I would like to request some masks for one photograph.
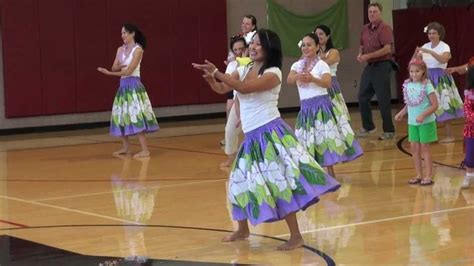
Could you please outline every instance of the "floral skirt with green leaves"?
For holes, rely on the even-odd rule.
[[[254,225],[265,222],[270,222],[284,219],[288,214],[302,210],[319,201],[319,197],[326,193],[335,191],[341,186],[336,180],[329,176],[297,140],[292,130],[280,117],[252,131],[245,133],[245,139],[238,153],[231,170],[229,183],[228,196],[232,206],[232,215],[234,220],[248,220]]]
[[[435,113],[437,122],[443,122],[445,121],[459,118],[464,117],[463,107],[463,103],[452,75],[446,73],[444,69],[438,68],[429,68],[428,71],[428,75],[435,89],[438,99],[438,108]]]
[[[357,158],[363,154],[362,148],[356,139],[353,131],[346,115],[331,102],[329,95],[321,95],[301,101],[301,109],[297,117],[295,133],[299,141],[316,161],[323,166],[330,166],[338,163],[351,161]]]
[[[332,84],[331,88],[328,88],[327,90],[332,102],[336,107],[337,108],[342,111],[342,115],[346,116],[347,121],[351,121],[351,119],[350,114],[345,101],[342,94],[339,82],[338,81],[336,76],[332,76],[332,79],[331,84]]]
[[[153,132],[159,130],[158,122],[153,111],[152,106],[144,86],[141,82],[139,77],[127,77],[121,79],[119,88],[116,94],[113,105],[110,130],[110,134],[117,137],[134,135],[143,132]]]

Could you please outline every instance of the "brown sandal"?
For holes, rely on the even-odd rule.
[[[422,182],[422,179],[418,177],[414,177],[412,178],[407,182],[411,185],[413,185],[418,184]]]
[[[429,186],[434,184],[434,181],[431,179],[422,179],[420,183],[421,186]]]

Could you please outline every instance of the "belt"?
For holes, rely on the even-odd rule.
[[[366,63],[368,64],[366,65],[373,66],[383,63],[388,62],[390,62],[390,60],[381,60],[383,61],[378,61]]]

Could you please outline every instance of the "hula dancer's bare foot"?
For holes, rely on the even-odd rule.
[[[222,242],[231,242],[239,240],[244,240],[248,238],[250,234],[249,231],[245,230],[237,230],[231,234],[226,236],[222,239]]]
[[[150,156],[150,152],[148,151],[142,151],[138,153],[137,153],[134,155],[133,156],[134,159],[146,158]]]
[[[134,159],[143,163],[148,162],[150,159],[149,155],[148,157],[137,157],[135,158],[134,156]]]
[[[455,141],[455,138],[453,137],[447,137],[445,138],[438,141],[438,142],[442,144],[450,143]]]
[[[222,168],[226,168],[230,167],[231,163],[232,163],[231,160],[227,160],[227,161],[221,163],[220,166]]]
[[[304,245],[304,241],[300,234],[299,236],[295,237],[291,237],[286,243],[281,245],[277,247],[278,250],[285,251],[296,249],[301,247]]]
[[[131,151],[127,148],[123,148],[119,150],[114,152],[112,155],[116,156],[121,155],[130,155],[131,153]]]

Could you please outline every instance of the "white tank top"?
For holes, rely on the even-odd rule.
[[[141,46],[137,44],[136,46],[132,48],[131,52],[127,55],[125,53],[125,47],[123,48],[120,56],[119,57],[119,61],[124,67],[123,69],[127,68],[131,63],[132,62],[134,53],[137,48]],[[132,73],[128,76],[124,76],[121,78],[132,77],[140,77],[140,69],[141,59],[137,66]]]
[[[331,65],[329,65],[329,69],[330,69],[331,76],[336,76],[338,66],[339,62],[335,63]],[[326,56],[327,59],[328,54],[329,56],[330,51],[328,51],[325,56]]]

